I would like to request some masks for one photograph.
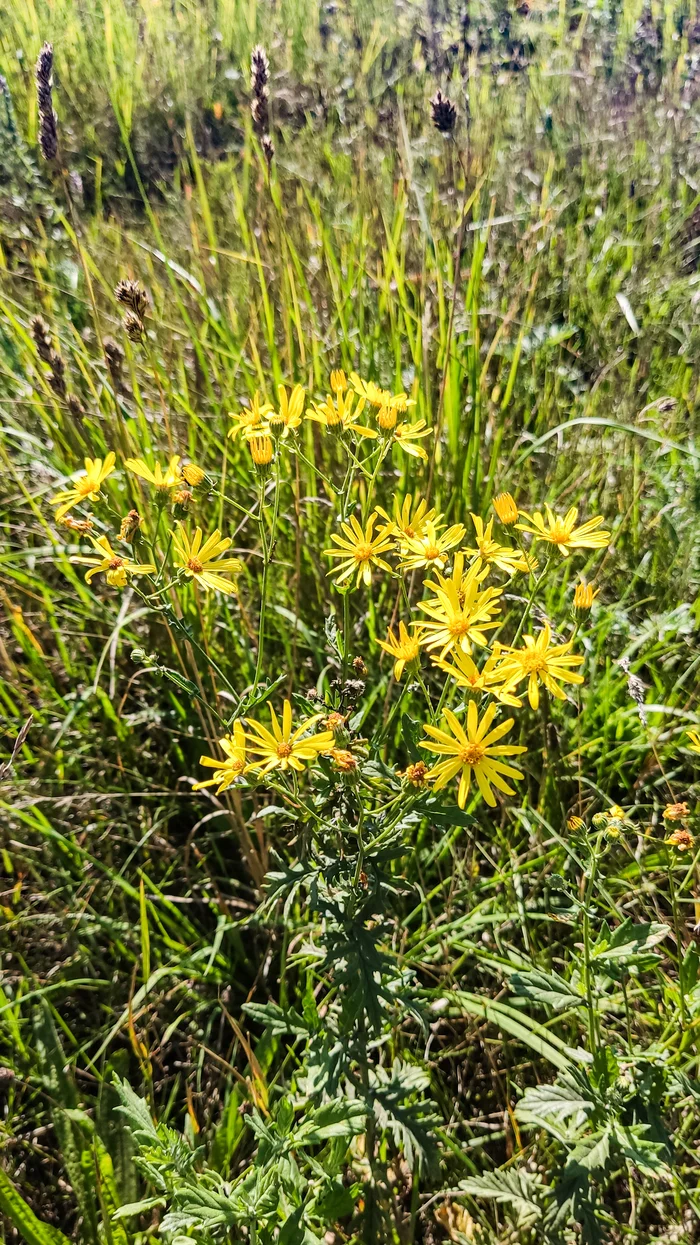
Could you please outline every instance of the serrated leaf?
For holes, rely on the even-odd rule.
[[[584,1007],[586,1001],[573,987],[557,974],[540,970],[520,970],[510,975],[509,984],[516,995],[529,998],[552,1007],[556,1010],[563,1010],[573,1007]]]
[[[4,1171],[0,1167],[0,1211],[13,1225],[28,1245],[69,1245],[68,1238],[56,1228],[45,1223],[37,1217],[18,1192]]]
[[[519,1226],[536,1221],[542,1217],[542,1206],[538,1198],[542,1191],[542,1185],[538,1178],[522,1170],[497,1171],[459,1181],[460,1190],[474,1197],[485,1197],[502,1204],[511,1205],[518,1216]]]

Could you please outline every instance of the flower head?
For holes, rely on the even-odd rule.
[[[250,432],[245,436],[254,465],[264,474],[272,462],[274,451],[273,440],[267,432]]]
[[[465,549],[468,554],[479,558],[484,565],[494,565],[499,569],[511,576],[518,571],[527,571],[529,567],[528,559],[521,551],[499,543],[492,538],[493,518],[491,518],[486,526],[479,516],[470,514],[475,527],[476,539],[476,547]]]
[[[301,426],[305,402],[305,390],[301,385],[296,384],[289,395],[284,385],[278,385],[279,406],[276,411],[272,410],[266,420],[274,434],[286,438],[292,433],[296,432]]]
[[[439,574],[436,582],[428,581],[428,585],[434,589],[435,597],[422,603],[419,608],[429,616],[429,622],[420,625],[425,626],[425,637],[422,642],[430,650],[439,649],[440,659],[458,648],[470,654],[472,643],[483,646],[487,643],[485,632],[499,625],[493,616],[499,612],[502,589],[490,587],[482,590],[480,586],[485,572],[476,564],[464,575],[463,558],[459,552],[456,557],[452,575],[448,580]]]
[[[520,707],[522,701],[509,692],[503,690],[504,677],[500,646],[496,645],[480,670],[471,656],[460,648],[455,648],[451,654],[451,661],[433,658],[433,663],[451,677],[458,686],[470,692],[479,692],[485,694],[491,694],[500,702],[515,707]]]
[[[678,851],[683,852],[692,850],[694,846],[694,838],[688,829],[681,827],[677,827],[669,836],[666,840],[667,843],[676,847]]]
[[[395,538],[399,544],[407,539],[419,537],[424,535],[427,522],[433,522],[436,527],[445,525],[439,523],[443,516],[437,514],[434,508],[429,508],[428,502],[418,494],[408,494],[400,501],[398,495],[394,495],[392,513]],[[392,519],[381,507],[377,507],[378,513],[390,523]]]
[[[663,814],[663,818],[668,821],[673,821],[686,819],[690,813],[688,804],[684,802],[680,802],[666,805]]]
[[[509,732],[515,721],[510,718],[491,729],[497,707],[494,703],[488,706],[480,722],[475,701],[471,700],[468,704],[466,730],[449,708],[444,711],[449,731],[427,724],[423,727],[429,739],[420,741],[420,746],[446,758],[429,771],[437,792],[459,774],[458,803],[461,809],[465,807],[473,773],[484,800],[493,808],[496,804],[493,787],[507,794],[514,794],[514,790],[505,781],[507,777],[521,778],[521,772],[500,758],[526,752],[525,746],[501,745],[497,742]]]
[[[153,486],[160,494],[166,494],[181,486],[181,481],[179,467],[180,455],[171,455],[167,466],[164,470],[159,463],[155,463],[154,468],[150,469],[142,458],[136,459],[126,459],[125,464],[127,469]]]
[[[593,603],[600,590],[582,580],[575,587],[572,611],[574,618],[578,621],[583,621],[590,613]]]
[[[408,765],[405,771],[397,773],[402,778],[410,785],[416,788],[421,788],[426,787],[430,779],[429,768],[427,764],[423,761],[419,761]]]
[[[205,589],[219,591],[228,594],[235,592],[235,585],[228,579],[223,577],[222,572],[238,574],[244,567],[238,558],[223,558],[219,556],[226,551],[232,543],[231,538],[221,538],[221,533],[218,528],[202,542],[202,528],[196,527],[194,536],[190,542],[183,525],[179,523],[177,534],[173,537],[174,565],[189,578],[193,579]]]
[[[121,520],[119,536],[119,540],[125,543],[133,543],[135,537],[142,525],[143,519],[136,509],[131,509]]]
[[[700,754],[700,731],[693,729],[687,731],[688,738],[690,742],[687,746],[690,751]]]
[[[330,386],[333,393],[337,395],[345,392],[348,387],[348,383],[346,375],[343,369],[333,369],[330,374]]]
[[[196,487],[205,479],[205,473],[203,469],[194,463],[189,462],[181,465],[180,470],[182,479],[192,488]]]
[[[56,521],[61,521],[71,508],[79,504],[97,499],[102,483],[114,470],[116,459],[114,452],[106,454],[105,460],[85,458],[85,471],[76,478],[70,488],[62,490],[51,499],[51,504],[59,504],[55,515]]]
[[[233,422],[228,434],[229,438],[234,438],[241,433],[247,434],[256,429],[260,429],[273,409],[272,405],[262,399],[260,393],[256,390],[250,406],[230,415]]]
[[[585,829],[585,821],[579,815],[573,815],[567,819],[566,824],[568,830],[573,833],[579,832]]]
[[[522,515],[528,521],[518,525],[519,530],[526,532],[538,539],[557,545],[563,557],[568,557],[571,549],[579,548],[598,549],[605,548],[610,544],[611,533],[606,530],[600,530],[605,518],[601,516],[588,520],[577,527],[578,508],[572,506],[563,517],[555,516],[550,506],[545,504],[546,520],[539,511],[530,516]]]
[[[509,492],[503,492],[494,499],[492,504],[498,518],[504,526],[511,526],[516,523],[519,516],[518,508],[512,496]]]
[[[271,729],[253,720],[249,720],[246,737],[250,750],[259,759],[253,763],[263,776],[275,769],[302,771],[306,763],[315,761],[319,754],[329,752],[334,746],[334,734],[329,730],[310,734],[321,718],[322,714],[317,714],[303,720],[297,727],[293,728],[291,701],[284,701],[281,725],[274,710],[270,705]]]
[[[431,520],[425,522],[424,532],[419,536],[408,537],[400,542],[401,565],[403,569],[410,570],[428,568],[443,571],[446,565],[449,551],[461,542],[465,534],[464,526],[460,523],[452,526],[443,533],[438,534],[435,523]]]
[[[329,431],[338,435],[349,432],[361,437],[373,439],[377,437],[376,431],[357,422],[365,406],[364,398],[357,400],[356,394],[347,392],[343,389],[335,389],[335,398],[328,395],[323,403],[313,403],[313,408],[306,413],[306,418],[321,424]]]
[[[204,755],[200,756],[200,764],[215,770],[213,778],[194,784],[193,790],[197,791],[215,785],[217,786],[217,796],[230,787],[246,772],[246,738],[242,723],[238,720],[234,723],[232,735],[228,734],[219,740],[219,744],[224,754],[223,760]]]
[[[400,682],[405,666],[411,666],[418,661],[422,636],[422,631],[418,628],[411,636],[404,622],[400,620],[398,639],[392,628],[388,629],[386,641],[378,640],[377,642],[384,651],[394,658],[394,678]]]
[[[365,381],[355,372],[351,372],[350,381],[356,393],[372,406],[380,409],[390,409],[402,414],[411,406],[415,405],[415,400],[408,397],[407,393],[392,394],[389,390],[383,389],[373,381]]]
[[[343,522],[341,526],[344,536],[334,534],[330,537],[339,548],[325,550],[324,555],[342,560],[327,573],[335,576],[335,582],[337,586],[350,579],[356,571],[356,587],[363,581],[367,587],[371,582],[372,568],[376,567],[391,573],[392,567],[380,556],[391,549],[393,527],[391,523],[385,524],[374,534],[374,528],[378,515],[375,510],[369,517],[364,530],[355,516],[351,517],[347,523]]]
[[[73,556],[70,562],[90,567],[85,576],[86,582],[90,582],[96,574],[104,573],[109,586],[121,588],[125,587],[129,577],[155,573],[156,567],[151,564],[140,564],[115,552],[106,536],[96,538],[89,536],[97,556]]]
[[[504,650],[504,662],[502,668],[504,691],[511,692],[525,679],[528,683],[528,696],[531,707],[536,711],[540,700],[539,686],[541,682],[556,699],[565,700],[565,694],[557,683],[583,684],[583,676],[573,669],[583,663],[583,657],[571,653],[572,642],[555,645],[551,645],[551,628],[547,623],[536,639],[531,635],[524,636],[524,648]]]
[[[394,442],[409,455],[427,461],[428,457],[426,450],[421,446],[413,443],[432,434],[432,429],[428,427],[425,420],[420,419],[413,424],[403,422],[395,427],[393,438]]]

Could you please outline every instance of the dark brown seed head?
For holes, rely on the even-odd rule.
[[[35,67],[39,121],[39,144],[43,157],[49,162],[57,157],[58,146],[57,119],[53,108],[52,91],[53,47],[48,41],[42,47]]]
[[[268,167],[270,167],[274,154],[274,144],[269,134],[265,134],[262,138],[261,143],[262,148]]]
[[[125,356],[122,348],[114,339],[107,337],[103,342],[104,354],[111,377],[115,381],[119,379]]]
[[[133,310],[128,310],[123,317],[123,326],[126,333],[130,340],[134,342],[140,342],[145,332],[145,327],[141,318]]]
[[[139,282],[128,279],[122,279],[115,288],[116,299],[124,306],[130,309],[138,318],[143,319],[148,305],[148,299],[145,291]]]
[[[457,118],[457,109],[450,99],[439,89],[430,101],[431,115],[433,123],[440,133],[447,134],[452,133],[455,127]]]
[[[35,315],[30,322],[30,330],[39,356],[43,361],[47,363],[51,362],[51,356],[53,348],[52,343],[52,339],[50,327],[44,319],[39,315]]]

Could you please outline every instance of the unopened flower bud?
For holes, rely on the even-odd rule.
[[[572,610],[572,614],[575,620],[580,622],[586,619],[590,614],[593,602],[598,594],[599,590],[590,585],[582,581],[577,584],[575,589]]]
[[[186,463],[181,466],[181,474],[184,480],[192,487],[196,487],[205,479],[205,473],[201,467],[193,463]]]
[[[122,519],[120,529],[119,540],[126,543],[133,543],[135,537],[143,521],[137,510],[133,509]]]
[[[511,526],[516,523],[519,516],[518,508],[512,496],[509,492],[504,492],[497,496],[492,503],[497,516],[504,526]]]

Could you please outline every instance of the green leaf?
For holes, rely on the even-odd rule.
[[[480,1176],[469,1177],[459,1182],[460,1190],[474,1197],[490,1199],[498,1203],[511,1205],[518,1216],[519,1226],[534,1222],[542,1217],[542,1205],[538,1199],[543,1191],[539,1178],[523,1170],[513,1170],[503,1171],[497,1170]]]
[[[361,1133],[364,1129],[366,1110],[364,1103],[346,1098],[339,1098],[325,1104],[316,1110],[310,1119],[307,1119],[295,1133],[295,1143],[301,1146],[316,1143],[336,1137],[350,1138]]]
[[[562,1121],[572,1117],[582,1118],[594,1111],[596,1103],[593,1090],[588,1084],[585,1074],[578,1072],[578,1074],[563,1074],[552,1084],[544,1084],[528,1087],[516,1108],[517,1118],[525,1122],[540,1121],[550,1118],[556,1121]]]
[[[591,957],[594,963],[629,962],[641,956],[648,956],[655,946],[665,939],[669,931],[669,926],[657,922],[635,923],[632,918],[628,918],[611,933],[606,921],[591,951]]]
[[[45,1223],[37,1217],[18,1192],[4,1171],[0,1167],[0,1210],[7,1217],[23,1238],[27,1245],[71,1245],[67,1237],[57,1229]]]
[[[113,1214],[112,1219],[115,1221],[139,1215],[147,1211],[166,1204],[166,1199],[162,1197],[151,1197],[122,1206]]]
[[[556,1010],[564,1010],[574,1007],[584,1007],[586,1001],[565,979],[554,973],[541,970],[520,970],[510,975],[509,984],[516,995],[529,998],[552,1007]]]

